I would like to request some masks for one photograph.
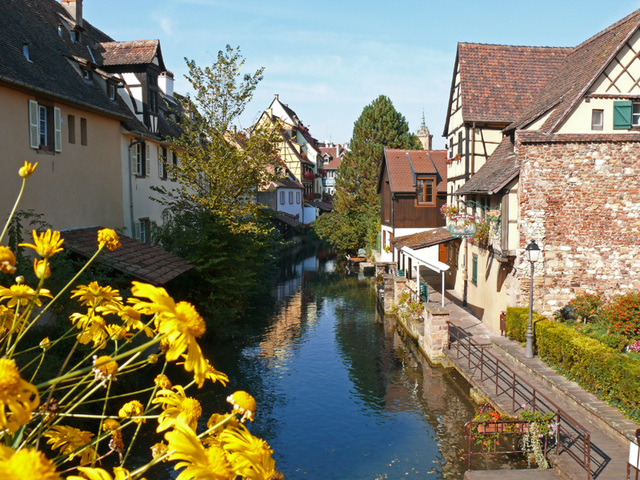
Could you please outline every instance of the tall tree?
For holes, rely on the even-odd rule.
[[[422,149],[418,137],[410,133],[408,124],[404,116],[396,110],[388,97],[381,95],[370,104],[365,106],[360,116],[355,122],[349,151],[344,155],[336,183],[336,193],[334,199],[334,211],[319,218],[314,224],[314,228],[318,235],[342,250],[351,251],[364,246],[373,247],[379,229],[380,217],[380,209],[376,186],[385,148]]]

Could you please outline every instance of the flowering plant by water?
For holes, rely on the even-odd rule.
[[[36,285],[28,285],[20,275],[13,285],[0,287],[0,478],[95,480],[140,479],[155,464],[162,461],[174,461],[178,480],[243,478],[260,479],[283,478],[276,469],[269,444],[251,434],[244,422],[253,420],[257,405],[251,394],[240,391],[228,395],[229,411],[211,413],[203,431],[199,420],[205,412],[199,401],[188,395],[188,389],[211,381],[226,385],[228,378],[209,363],[197,342],[207,329],[204,321],[190,302],[176,302],[163,288],[133,281],[130,297],[126,301],[118,290],[94,281],[86,285],[75,285],[76,281],[103,249],[114,250],[122,246],[114,230],[104,229],[98,232],[96,253],[61,291],[55,294],[46,288],[48,279],[55,275],[50,259],[63,250],[63,240],[57,231],[33,232],[33,242],[19,245],[33,251]],[[78,302],[78,309],[67,319],[64,332],[54,338],[37,338],[37,326],[65,290]],[[132,449],[143,428],[154,430],[159,438],[142,464],[133,460]],[[7,246],[0,246],[0,272],[11,275],[18,274],[15,254]],[[18,198],[0,237],[1,243],[24,190],[26,181],[37,167],[26,162],[18,171],[23,180]],[[172,383],[167,370],[169,364],[180,365],[192,379],[185,386]],[[129,378],[143,378],[152,365],[161,372],[139,389]]]
[[[543,412],[532,409],[525,403],[519,413],[519,418],[529,423],[528,426],[524,432],[520,442],[522,450],[529,454],[528,459],[529,463],[533,457],[539,469],[549,469],[549,464],[546,458],[543,444],[554,439],[557,431],[557,425],[555,418],[557,414],[554,412]]]

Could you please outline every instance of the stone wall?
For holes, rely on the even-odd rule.
[[[617,293],[640,288],[640,144],[631,142],[621,143],[517,143],[516,152],[521,163],[520,178],[520,245],[522,249],[534,238],[543,250],[543,260],[536,265],[534,285],[534,308],[541,313],[550,314],[565,304],[577,294],[601,291],[610,296]],[[530,265],[520,257],[517,263],[520,293],[519,305],[528,305]]]

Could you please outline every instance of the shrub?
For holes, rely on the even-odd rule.
[[[618,295],[605,305],[602,311],[603,320],[609,325],[611,333],[618,333],[623,335],[629,339],[640,337],[640,292],[634,291],[622,295]]]
[[[575,318],[579,321],[587,321],[599,318],[601,312],[602,302],[601,294],[590,294],[586,294],[578,295],[568,303],[573,311]]]

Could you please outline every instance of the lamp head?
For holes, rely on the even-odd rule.
[[[535,262],[539,259],[541,251],[535,240],[531,240],[531,242],[527,245],[526,250],[527,260],[531,262]]]

